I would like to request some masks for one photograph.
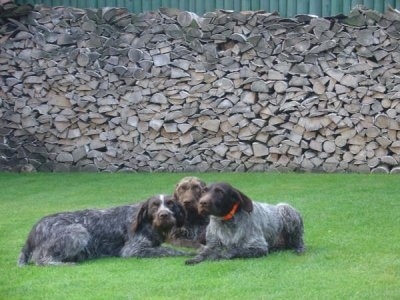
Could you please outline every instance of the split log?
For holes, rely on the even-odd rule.
[[[106,8],[95,10],[63,8],[43,8],[39,6],[37,11],[14,22],[1,25],[3,35],[0,45],[0,170],[24,169],[24,164],[53,171],[72,170],[110,171],[125,170],[201,171],[212,170],[298,170],[335,172],[348,171],[398,172],[400,150],[400,109],[398,79],[400,56],[397,48],[399,12],[391,10],[381,15],[357,9],[347,18],[338,20],[300,16],[292,20],[282,19],[276,13],[211,11],[202,16],[174,9],[167,9],[135,15],[122,8]]]

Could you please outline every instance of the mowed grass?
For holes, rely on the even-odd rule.
[[[89,174],[84,173],[54,174],[45,173],[27,174],[0,173],[0,299],[400,299],[400,177],[396,175],[368,174],[323,174],[231,173],[174,174],[159,173]],[[273,203],[288,201],[303,214],[305,225],[305,239],[307,250],[304,255],[298,256],[289,251],[276,253],[262,258],[206,262],[193,266],[184,266],[185,257],[172,258],[138,259],[107,258],[88,261],[74,266],[52,267],[27,266],[22,268],[16,265],[18,255],[33,224],[43,216],[56,212],[89,208],[102,208],[136,202],[160,193],[172,193],[175,183],[185,175],[196,175],[208,182],[227,181],[255,200]]]

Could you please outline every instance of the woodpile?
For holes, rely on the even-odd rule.
[[[307,15],[285,20],[275,13],[259,11],[246,12],[216,11],[199,16],[190,12],[168,9],[135,15],[122,8],[82,9],[59,7],[38,7],[20,20],[9,19],[0,28],[0,170],[92,171],[271,171],[371,172],[400,173],[400,12],[390,9],[384,14],[356,7],[346,18],[315,18]]]

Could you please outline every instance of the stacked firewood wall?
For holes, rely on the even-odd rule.
[[[198,16],[189,12],[167,9],[135,15],[121,8],[87,9],[38,7],[20,20],[9,19],[1,25],[0,50],[0,170],[32,169],[54,171],[267,171],[376,172],[395,173],[400,171],[400,15],[397,10],[389,10],[384,14],[358,8],[354,9],[348,17],[318,18],[307,16],[285,19],[274,13],[217,11]]]

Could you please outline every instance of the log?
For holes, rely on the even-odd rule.
[[[400,150],[400,93],[396,79],[399,72],[400,55],[397,48],[399,12],[391,10],[382,15],[358,9],[349,17],[341,20],[300,16],[292,20],[280,18],[277,14],[258,12],[231,12],[219,10],[202,16],[173,9],[167,9],[135,15],[122,8],[106,8],[95,10],[38,7],[33,14],[18,20],[19,30],[10,33],[13,22],[0,25],[3,33],[0,45],[0,171],[29,169],[29,163],[39,170],[145,171],[161,170],[166,171],[248,170],[255,171],[282,170],[384,172],[398,173]]]

